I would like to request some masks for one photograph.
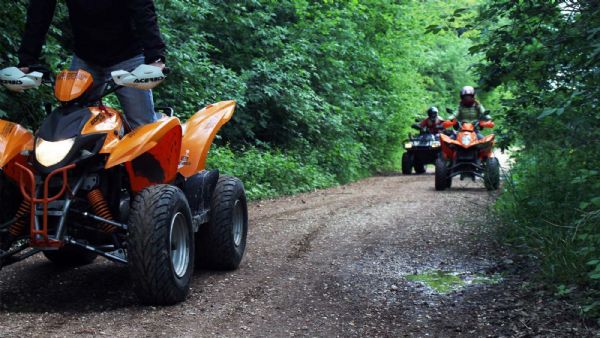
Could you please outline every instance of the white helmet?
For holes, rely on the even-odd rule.
[[[475,96],[475,91],[474,87],[470,86],[466,86],[461,89],[460,94],[461,97],[466,95],[470,95]]]

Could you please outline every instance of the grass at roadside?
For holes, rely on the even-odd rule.
[[[597,159],[591,159],[583,149],[579,151],[561,149],[535,148],[520,152],[505,184],[505,190],[497,202],[496,210],[501,219],[500,238],[518,252],[529,256],[539,262],[543,283],[561,297],[571,297],[581,305],[581,311],[587,318],[600,318],[600,312],[600,236],[600,173],[597,169]]]

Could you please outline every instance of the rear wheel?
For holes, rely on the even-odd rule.
[[[435,189],[439,191],[442,191],[449,187],[448,180],[449,182],[448,173],[448,169],[444,160],[438,158],[435,163]]]
[[[487,190],[496,190],[499,188],[500,178],[500,167],[499,162],[497,158],[487,158],[484,174],[484,184]]]
[[[98,256],[93,252],[70,245],[67,245],[62,248],[58,250],[46,251],[43,252],[44,256],[53,263],[60,266],[70,267],[87,265],[92,263]]]
[[[128,248],[129,268],[134,290],[144,304],[164,305],[174,304],[185,300],[188,293],[194,265],[194,248],[191,212],[184,194],[179,188],[168,185],[157,185],[145,189],[134,198],[129,221]]]
[[[211,199],[210,219],[208,223],[202,226],[196,235],[197,263],[202,267],[221,270],[233,270],[239,266],[245,251],[248,226],[248,217],[246,196],[242,182],[235,177],[221,176],[218,181]]]
[[[405,175],[410,175],[412,171],[413,163],[412,155],[410,153],[406,152],[405,152],[402,157],[402,173]]]

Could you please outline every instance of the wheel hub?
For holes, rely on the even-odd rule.
[[[188,269],[190,258],[190,247],[191,241],[185,217],[180,211],[173,216],[171,223],[170,236],[170,249],[171,261],[173,270],[177,277],[182,278]]]
[[[234,243],[237,248],[241,244],[243,235],[244,216],[243,211],[242,204],[238,198],[234,203],[232,220],[233,226],[233,233]]]

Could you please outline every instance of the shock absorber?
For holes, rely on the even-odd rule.
[[[101,191],[98,188],[91,191],[87,194],[88,200],[94,211],[96,215],[103,218],[111,221],[114,219],[107,202],[104,197]],[[107,223],[103,223],[99,226],[101,230],[107,233],[113,233],[116,229],[116,227]]]
[[[24,215],[31,213],[31,206],[30,202],[24,199],[21,203],[16,213],[15,217],[16,221],[9,227],[8,231],[10,235],[14,238],[18,237],[24,233],[26,223],[28,219]]]

